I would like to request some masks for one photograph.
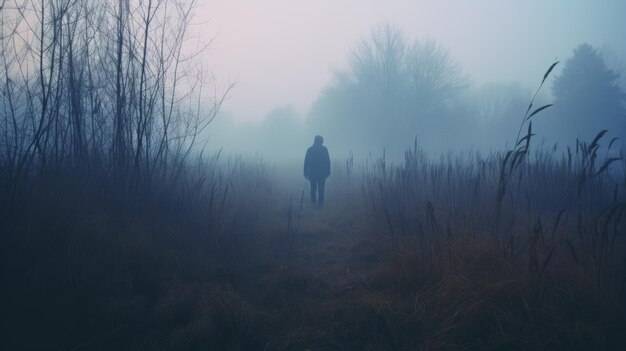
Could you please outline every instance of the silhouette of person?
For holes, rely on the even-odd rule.
[[[317,204],[321,207],[324,203],[325,180],[330,174],[330,159],[328,149],[323,144],[323,139],[321,135],[315,136],[313,145],[307,149],[304,162],[304,177],[310,181],[311,191],[311,202],[316,205],[316,196],[318,200]]]

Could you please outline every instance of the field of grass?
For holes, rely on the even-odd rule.
[[[326,207],[310,206],[301,163],[281,165],[251,157],[228,157],[202,147],[202,138],[234,85],[226,85],[223,92],[183,47],[195,2],[154,2],[28,1],[2,12],[0,49],[0,350],[602,350],[622,350],[626,344],[626,160],[600,132],[594,140],[579,142],[561,152],[535,147],[531,117],[550,106],[528,107],[513,147],[485,155],[471,152],[435,156],[422,153],[416,143],[402,155],[342,159],[338,150],[327,185]],[[542,86],[556,62],[544,75]]]
[[[448,155],[432,161],[415,147],[407,150],[405,161],[394,166],[381,159],[357,163],[335,161],[327,189],[327,206],[321,209],[309,205],[306,184],[294,167],[276,167],[251,159],[217,160],[189,168],[175,183],[154,183],[150,188],[122,194],[115,184],[77,173],[28,179],[17,202],[2,209],[2,258],[3,262],[2,337],[3,349],[39,348],[81,350],[106,349],[372,350],[507,349],[619,349],[626,341],[624,188],[623,163],[614,162],[609,171],[598,172],[598,166],[586,165],[583,150],[569,158],[540,153],[515,170],[498,210],[499,178],[503,155]]]

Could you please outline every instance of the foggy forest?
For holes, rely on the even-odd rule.
[[[0,0],[0,251],[2,282],[0,301],[0,350],[624,350],[626,339],[626,3],[619,1],[408,1],[379,2],[359,0],[302,2],[280,0],[245,2],[223,0]]]

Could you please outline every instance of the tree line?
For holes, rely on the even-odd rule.
[[[498,149],[514,139],[517,121],[526,109],[532,93],[516,83],[491,83],[476,87],[458,64],[445,49],[431,41],[409,41],[401,31],[389,25],[381,25],[363,38],[349,54],[347,68],[335,72],[333,81],[321,92],[309,115],[309,126],[330,136],[328,140],[337,140],[342,147],[373,152],[387,149],[400,156],[417,136],[418,143],[432,150],[445,151],[449,148],[466,149],[473,146],[485,149]],[[606,128],[615,137],[626,137],[626,96],[619,80],[620,74],[608,65],[602,52],[588,44],[581,44],[564,63],[562,72],[554,79],[552,90],[554,105],[537,123],[538,138],[548,144],[573,145],[577,139],[589,140],[601,130]],[[547,98],[540,96],[538,102]]]

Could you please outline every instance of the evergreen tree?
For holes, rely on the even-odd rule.
[[[552,129],[551,133],[557,138],[554,139],[570,144],[577,138],[587,142],[591,140],[600,130],[609,129],[611,135],[626,137],[626,110],[624,106],[626,96],[617,83],[619,78],[619,74],[608,68],[602,55],[589,44],[583,44],[574,49],[574,55],[566,61],[563,71],[555,80],[552,89],[554,97],[554,104],[553,115],[546,117],[554,119],[551,123]]]

